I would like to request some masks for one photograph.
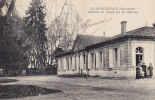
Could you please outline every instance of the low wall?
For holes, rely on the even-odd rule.
[[[106,77],[119,78],[119,77],[122,78],[122,77],[125,78],[136,78],[136,70],[124,70],[126,71],[122,70],[124,71],[120,70],[114,70],[108,71],[100,70],[94,71],[96,70],[90,70],[89,73],[90,76],[97,76]]]

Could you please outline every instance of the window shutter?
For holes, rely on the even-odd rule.
[[[113,49],[110,49],[109,52],[109,68],[113,68],[113,61],[114,63],[113,54]]]
[[[83,55],[81,53],[80,58],[80,68],[83,69]]]
[[[72,69],[72,57],[70,57],[70,69]]]
[[[104,70],[105,66],[105,61],[106,57],[105,56],[105,52],[102,52],[102,67]]]
[[[64,64],[63,62],[64,70],[66,70],[67,65],[66,67],[67,63],[66,62],[66,58],[63,58],[63,60]]]
[[[77,54],[76,59],[76,69],[79,69],[79,56]]]
[[[73,56],[72,59],[72,68],[74,71],[75,67],[75,56]]]
[[[89,53],[88,56],[88,69],[91,69],[91,59],[92,61],[91,57],[91,53]]]
[[[99,68],[101,66],[100,61],[100,53],[98,51],[96,54],[96,68]]]
[[[118,67],[120,67],[120,49],[118,47],[117,55],[118,53],[118,58],[117,56],[118,62]]]
[[[61,66],[60,65],[60,70],[63,71],[63,67],[64,67],[63,63],[63,59],[61,58],[60,62],[61,60],[60,64]]]
[[[60,72],[60,66],[61,68],[60,62],[61,64],[60,59],[58,59],[58,69]]]

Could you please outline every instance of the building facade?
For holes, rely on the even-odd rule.
[[[136,78],[136,65],[137,67],[141,60],[142,61],[148,66],[151,62],[154,68],[155,64],[155,27],[143,27],[127,32],[126,31],[126,21],[122,21],[124,22],[121,22],[121,34],[111,37],[99,37],[88,35],[77,35],[72,51],[64,53],[57,55],[58,65],[58,75],[67,75],[80,74],[84,74],[92,76],[113,77],[115,77]]]

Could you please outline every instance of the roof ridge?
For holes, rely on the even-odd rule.
[[[138,28],[137,28],[126,32],[128,36],[128,33],[135,32],[142,30],[146,28],[150,28],[152,27],[145,26]]]
[[[88,34],[78,34],[78,36],[86,36],[99,37],[104,37],[102,38],[106,37],[104,38],[110,38],[106,36],[99,36]]]

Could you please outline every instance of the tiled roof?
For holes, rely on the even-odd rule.
[[[125,38],[125,39],[128,38],[143,38],[145,39],[150,38],[148,39],[153,38],[155,39],[155,27],[142,27],[131,31],[126,32],[126,34],[119,34],[112,37],[95,36],[91,35],[80,35],[78,34],[76,39],[74,43],[73,50],[75,50],[71,52],[73,53],[75,51],[85,50],[86,49],[90,49],[98,47],[102,45],[105,45],[107,43],[111,43],[111,41],[118,41]],[[60,55],[63,56],[63,55],[64,54]]]
[[[143,37],[148,36],[154,36],[155,34],[155,27],[143,27],[136,29],[126,32],[126,34],[119,34],[112,37],[107,40],[110,40],[121,37],[126,36],[145,36]],[[107,41],[106,39],[105,41]],[[104,42],[104,41],[103,40],[103,42]]]
[[[138,36],[155,36],[155,27],[142,27],[128,32],[127,31],[127,35]]]
[[[86,49],[84,48],[87,47],[87,46],[102,42],[109,39],[108,37],[100,36],[86,35],[84,35],[78,34],[76,39],[74,43],[75,43],[73,47],[75,51]]]
[[[94,48],[99,46],[100,45],[105,45],[107,43],[111,43],[111,41],[116,41],[121,40],[125,38],[144,38],[145,39],[150,38],[148,39],[153,38],[155,38],[155,27],[143,27],[130,31],[126,32],[126,34],[119,34],[109,38],[109,39],[106,40],[102,42],[94,44],[87,46],[88,50],[90,48]]]

